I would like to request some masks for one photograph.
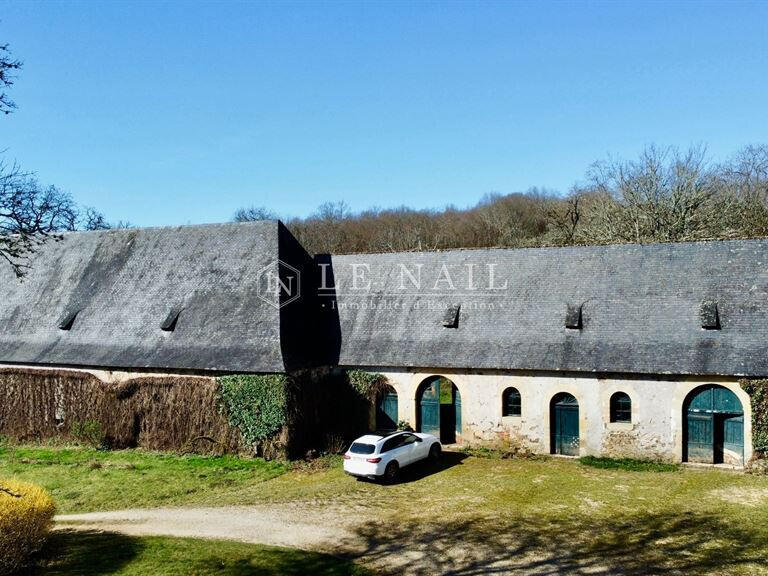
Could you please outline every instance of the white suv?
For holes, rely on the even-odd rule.
[[[344,456],[344,471],[352,476],[384,480],[391,483],[397,479],[400,469],[419,461],[427,459],[434,461],[439,460],[442,449],[440,442],[435,436],[429,434],[406,432],[396,432],[386,436],[370,435],[363,436],[354,441]]]

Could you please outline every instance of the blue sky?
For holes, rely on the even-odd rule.
[[[0,3],[0,37],[26,65],[11,94],[20,108],[0,121],[0,148],[40,178],[70,191],[79,202],[99,208],[112,220],[126,219],[139,226],[224,221],[241,205],[264,205],[283,215],[308,215],[323,201],[346,200],[355,211],[369,207],[471,205],[488,192],[508,193],[538,186],[566,192],[594,161],[610,154],[633,158],[647,143],[682,146],[704,142],[715,159],[723,159],[745,144],[768,141],[768,3],[505,3],[497,2],[395,3],[271,3],[27,2]]]

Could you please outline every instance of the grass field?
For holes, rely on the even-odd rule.
[[[130,537],[114,533],[97,531],[81,532],[55,532],[40,557],[39,566],[26,572],[21,576],[99,576],[103,575],[126,576],[206,576],[210,575],[237,576],[364,576],[370,573],[351,561],[319,553],[222,541],[210,541],[195,539],[155,537]]]
[[[52,493],[60,512],[115,509],[138,506],[174,505],[207,498],[212,494],[242,486],[252,486],[276,477],[286,472],[288,466],[279,462],[268,462],[258,459],[242,459],[231,456],[213,457],[187,456],[131,450],[115,451],[101,451],[89,448],[65,447],[12,446],[0,446],[0,477],[14,476],[42,484]]]
[[[351,526],[367,548],[360,558],[377,566],[401,553],[404,541],[438,564],[437,571],[482,575],[503,562],[523,573],[539,573],[530,566],[539,566],[541,573],[618,572],[624,574],[768,574],[768,479],[715,469],[692,469],[684,467],[645,467],[626,462],[615,466],[607,461],[585,461],[546,458],[507,460],[447,453],[438,469],[420,467],[405,473],[401,483],[391,486],[356,481],[342,474],[340,460],[332,460],[329,467],[304,469],[256,460],[167,456],[131,451],[106,453],[77,448],[5,447],[0,455],[0,478],[12,476],[40,483],[52,491],[61,511],[68,512],[151,506],[289,504],[300,509],[329,511]],[[460,572],[469,564],[475,571]]]

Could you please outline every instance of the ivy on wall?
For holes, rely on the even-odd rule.
[[[287,378],[284,374],[266,374],[264,375],[240,375],[226,376],[218,378],[219,408],[227,417],[230,425],[239,430],[245,442],[253,446],[278,434],[287,422],[288,409]]]
[[[741,386],[749,395],[751,399],[752,413],[752,425],[753,445],[756,452],[761,452],[764,458],[768,456],[768,380],[753,380],[745,379],[740,382]]]
[[[360,397],[366,400],[373,400],[380,391],[387,386],[387,380],[385,376],[381,374],[368,372],[354,369],[347,371],[347,379],[350,385]]]

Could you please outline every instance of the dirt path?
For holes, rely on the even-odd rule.
[[[351,543],[355,538],[354,533],[339,523],[338,515],[289,505],[275,506],[253,506],[210,508],[173,508],[139,509],[66,515],[56,516],[57,529],[97,529],[137,536],[156,535],[187,537],[230,539],[244,542],[298,548],[308,550],[335,550],[341,542]]]
[[[250,543],[290,547],[333,554],[358,560],[381,574],[400,574],[412,576],[422,576],[451,573],[455,567],[467,565],[467,550],[457,542],[434,540],[431,535],[427,539],[411,538],[400,534],[391,539],[385,535],[391,527],[380,526],[365,513],[349,509],[341,512],[331,507],[317,507],[303,503],[288,503],[279,505],[222,507],[216,508],[171,508],[141,509],[64,515],[56,516],[56,529],[90,530],[94,529],[115,532],[133,536],[165,536],[227,539]]]
[[[454,522],[449,527],[422,522],[414,523],[388,522],[375,513],[344,506],[319,506],[308,503],[293,503],[209,508],[174,508],[138,509],[57,516],[57,529],[94,530],[111,531],[133,536],[153,535],[235,540],[249,543],[289,547],[328,553],[353,559],[372,569],[381,576],[434,576],[438,575],[465,576],[509,575],[550,576],[562,574],[609,575],[617,573],[606,567],[600,554],[585,554],[559,540],[544,541],[522,525],[513,530],[500,529],[492,537],[471,522]],[[496,518],[483,518],[482,523],[496,525]]]

